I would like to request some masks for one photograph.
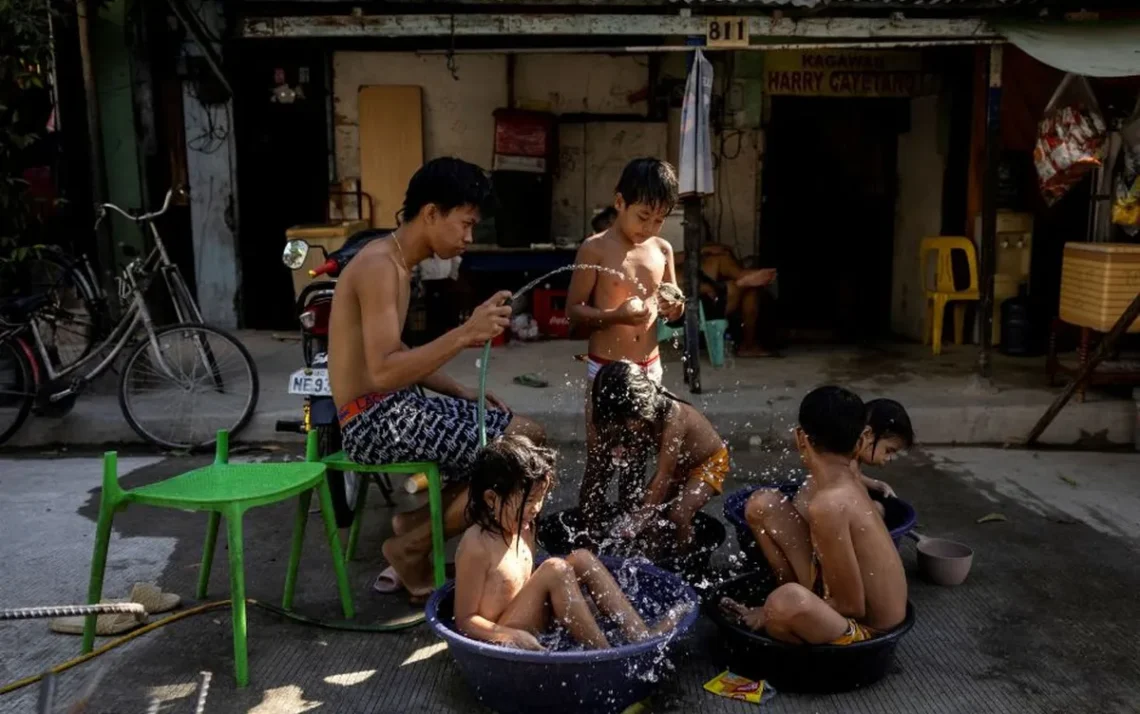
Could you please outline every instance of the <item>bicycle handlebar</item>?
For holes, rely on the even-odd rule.
[[[111,203],[107,203],[97,204],[98,215],[96,222],[96,228],[105,216],[108,209],[115,211],[129,220],[136,223],[141,223],[150,221],[165,214],[169,209],[172,202],[172,199],[177,191],[180,195],[186,191],[183,187],[173,187],[166,192],[162,207],[157,211],[136,216],[131,214],[127,211]]]

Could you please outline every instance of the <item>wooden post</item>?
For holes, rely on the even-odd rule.
[[[1002,45],[994,45],[990,48],[988,68],[989,79],[987,92],[985,149],[986,157],[982,202],[982,228],[979,244],[979,285],[978,322],[980,330],[979,340],[978,373],[984,379],[989,379],[991,375],[990,353],[991,349],[994,299],[994,278],[996,266],[996,231],[998,179],[1000,155],[1000,109],[1002,89]]]
[[[1049,407],[1030,432],[1026,439],[1026,446],[1033,445],[1076,391],[1080,389],[1094,369],[1112,350],[1119,338],[1125,331],[1140,315],[1140,293],[1137,293],[1132,302],[1101,341],[1093,355],[1082,363],[1081,368],[1064,390]]]

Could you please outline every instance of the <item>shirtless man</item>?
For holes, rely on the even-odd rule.
[[[684,311],[684,300],[658,300],[657,295],[662,283],[677,287],[672,246],[657,234],[679,197],[676,172],[668,163],[648,157],[631,161],[623,171],[615,191],[616,218],[608,229],[585,240],[577,254],[575,264],[596,265],[623,274],[625,280],[608,271],[574,270],[567,296],[568,316],[573,323],[590,329],[585,408],[587,431],[587,462],[580,493],[581,508],[588,524],[596,527],[598,510],[604,502],[610,472],[611,454],[600,448],[592,417],[590,385],[602,365],[618,360],[630,360],[659,384],[663,375],[656,337],[656,320],[659,312],[668,320],[678,319]],[[621,479],[622,500],[629,506],[636,497],[642,474],[633,474]]]
[[[906,618],[907,584],[901,558],[860,479],[854,460],[867,435],[865,406],[854,393],[830,385],[810,392],[801,403],[795,438],[800,455],[812,475],[792,500],[794,511],[779,528],[770,519],[766,529],[754,534],[781,583],[760,607],[749,608],[726,598],[721,607],[753,629],[764,629],[772,638],[791,643],[846,645],[878,637],[898,626]],[[779,492],[760,490],[751,498],[747,509],[753,516],[757,509],[788,504]]]
[[[492,194],[489,179],[479,167],[450,157],[427,162],[410,180],[402,210],[402,223],[389,237],[371,242],[349,263],[339,278],[331,310],[329,364],[332,392],[338,410],[344,448],[351,460],[365,465],[424,460],[438,463],[444,480],[445,538],[460,534],[465,527],[466,485],[462,482],[479,449],[476,392],[437,371],[466,347],[477,346],[501,333],[509,324],[511,309],[505,302],[511,294],[503,290],[475,309],[467,323],[414,350],[400,342],[410,298],[412,268],[433,254],[446,260],[461,254],[472,241],[472,228],[480,220],[480,208]],[[417,600],[432,590],[430,562],[431,528],[428,507],[393,518],[394,536],[383,543],[383,553],[390,566],[377,581],[377,590],[392,591],[404,587]],[[537,424],[512,414],[500,401],[489,395],[485,429],[489,440],[504,433],[522,433],[541,443],[545,435]],[[417,385],[443,396],[425,397],[413,388]]]

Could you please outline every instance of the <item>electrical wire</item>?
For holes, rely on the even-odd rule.
[[[148,633],[170,624],[192,616],[232,606],[232,600],[222,600],[207,603],[179,612],[144,626],[99,647],[88,653],[54,666],[45,672],[20,679],[0,687],[0,696],[13,692],[41,681],[47,674],[58,674],[78,666]],[[419,625],[426,620],[423,612],[417,612],[405,617],[374,624],[355,623],[347,621],[322,621],[299,614],[265,602],[247,598],[245,604],[262,609],[302,624],[341,631],[385,633],[402,631]]]

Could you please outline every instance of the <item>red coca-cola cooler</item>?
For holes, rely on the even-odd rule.
[[[570,335],[570,323],[566,312],[567,290],[543,288],[533,290],[532,305],[534,317],[541,334],[547,337],[557,339],[567,339]]]
[[[495,127],[493,171],[518,171],[544,174],[550,172],[550,163],[555,154],[555,116],[549,113],[503,108],[494,111]]]

